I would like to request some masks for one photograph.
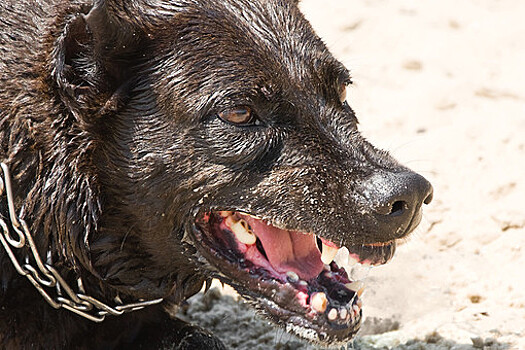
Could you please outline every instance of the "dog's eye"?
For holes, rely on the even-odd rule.
[[[341,85],[339,93],[340,101],[340,102],[344,104],[346,102],[347,96],[347,86],[348,85],[345,84]]]
[[[253,122],[254,117],[252,111],[249,107],[239,107],[231,109],[225,110],[217,115],[224,121],[234,124],[241,125],[245,125]]]

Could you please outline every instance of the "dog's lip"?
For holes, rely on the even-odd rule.
[[[257,309],[261,309],[261,304],[266,306],[264,312],[278,323],[285,321],[285,327],[299,335],[312,341],[327,344],[334,344],[341,341],[346,341],[358,331],[361,317],[361,303],[358,297],[354,296],[347,309],[348,312],[354,312],[353,316],[345,321],[338,320],[334,323],[330,321],[327,313],[333,309],[326,309],[326,313],[318,314],[312,311],[312,306],[305,310],[305,304],[298,299],[297,289],[285,280],[280,282],[251,274],[241,269],[238,261],[229,261],[224,257],[220,258],[221,252],[203,244],[198,244],[197,247],[200,253],[215,269],[214,276],[236,288],[246,299],[259,301]],[[195,241],[203,241],[204,232],[202,227],[197,224],[198,218],[213,212],[217,213],[225,210],[205,209],[201,208],[196,211],[193,229],[195,236]],[[366,251],[381,249],[388,247],[395,247],[395,242],[383,242],[369,245],[358,245]],[[230,210],[229,211],[248,216],[257,220],[263,220],[260,215],[255,215],[243,210]],[[371,261],[354,254],[354,260],[361,260],[365,265],[370,265]],[[324,244],[338,247],[333,243],[322,238]],[[357,309],[352,310],[352,306],[356,307],[354,302],[358,302]],[[339,310],[335,310],[336,315],[340,316]],[[225,263],[229,264],[230,268],[224,267]],[[231,250],[227,254],[234,254]],[[315,330],[315,337],[311,332]]]

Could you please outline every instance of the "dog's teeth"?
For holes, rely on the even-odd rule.
[[[334,259],[338,251],[338,248],[332,247],[329,246],[323,243],[322,244],[322,252],[321,259],[323,263],[329,265]]]
[[[348,266],[351,267],[352,267],[359,263],[359,261],[352,256],[354,255],[349,255],[348,258]]]
[[[231,211],[220,211],[219,214],[221,217],[225,218],[230,216],[234,213]]]
[[[291,271],[289,271],[286,273],[289,281],[293,283],[297,282],[299,281],[299,277],[296,272]]]
[[[338,317],[338,313],[337,309],[333,308],[329,311],[328,315],[328,319],[332,321],[336,320]]]
[[[346,308],[342,308],[339,312],[339,315],[342,320],[345,320],[347,318],[348,314],[348,310]]]
[[[246,244],[247,245],[251,245],[255,244],[256,240],[256,237],[254,233],[249,229],[249,225],[242,219],[240,220],[232,223],[230,227],[231,231],[235,234],[236,238],[242,243]]]
[[[308,283],[306,281],[302,280],[301,280],[297,283],[300,283],[298,284],[304,287],[308,287]]]
[[[349,253],[348,249],[345,247],[341,247],[343,248],[338,249],[336,256],[334,257],[334,261],[336,262],[339,267],[345,267],[348,265]]]
[[[358,290],[357,293],[358,297],[361,297],[365,290],[365,287],[364,286]]]
[[[345,286],[346,288],[355,292],[358,292],[360,289],[364,288],[364,283],[360,281],[356,281],[354,282],[353,282],[345,284]]]
[[[311,302],[311,307],[316,311],[320,313],[324,312],[326,310],[328,302],[327,298],[325,293],[321,292],[317,293],[312,294]]]

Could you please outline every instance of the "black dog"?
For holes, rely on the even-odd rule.
[[[0,347],[9,349],[102,348],[146,348],[215,349],[223,346],[204,331],[169,317],[163,310],[166,305],[180,302],[197,292],[214,276],[233,286],[259,310],[284,328],[316,343],[333,344],[348,341],[358,329],[361,316],[360,285],[350,274],[350,262],[366,265],[387,263],[395,250],[395,241],[409,234],[420,221],[422,204],[430,201],[433,192],[429,183],[365,141],[357,130],[357,119],[345,100],[345,87],[352,82],[346,69],[334,59],[306,21],[294,0],[101,0],[49,1],[3,0],[0,5],[0,159],[2,163],[0,275]]]

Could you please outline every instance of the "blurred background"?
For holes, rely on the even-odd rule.
[[[364,349],[525,349],[525,1],[519,0],[353,0],[303,0],[301,6],[306,16],[334,54],[351,69],[355,84],[349,91],[349,103],[357,113],[362,133],[375,145],[388,150],[403,163],[427,177],[434,185],[435,195],[433,203],[425,208],[423,223],[405,244],[400,246],[392,262],[371,272],[364,300],[364,327],[353,347]],[[227,328],[215,330],[232,349],[312,349],[279,330],[272,330],[264,320],[258,320],[246,306],[212,293],[209,297],[198,296],[190,306],[193,319],[211,328],[220,327],[220,320],[214,321],[209,312],[212,308],[230,320]],[[231,329],[244,334],[238,337]]]

